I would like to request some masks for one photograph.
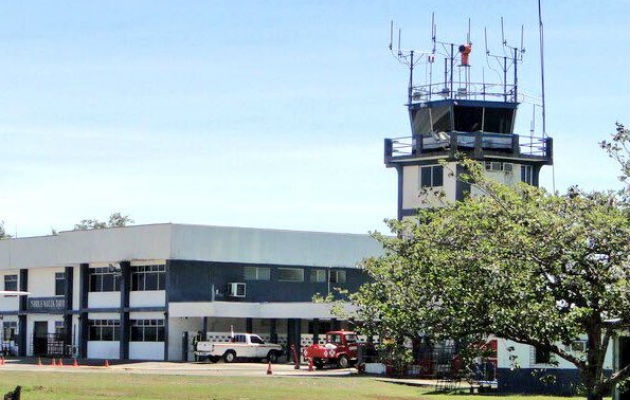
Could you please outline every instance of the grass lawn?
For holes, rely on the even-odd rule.
[[[1,371],[0,376],[0,397],[19,384],[23,387],[22,400],[117,399],[189,399],[280,400],[284,399],[299,400],[343,399],[402,400],[410,399],[433,400],[498,400],[564,400],[568,398],[560,398],[537,396],[492,396],[441,394],[432,394],[429,389],[382,382],[364,377],[311,378],[307,377],[219,377],[160,375],[148,374],[46,372]]]

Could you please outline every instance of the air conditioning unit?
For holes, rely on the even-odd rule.
[[[232,282],[228,283],[228,297],[242,298],[246,297],[246,283],[240,282]]]
[[[513,171],[513,164],[511,163],[504,163],[503,165],[503,169],[506,174],[511,174]]]

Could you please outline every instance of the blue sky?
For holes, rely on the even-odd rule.
[[[3,2],[0,6],[0,156],[0,216],[9,231],[20,236],[45,235],[53,229],[66,231],[83,218],[105,219],[115,210],[131,216],[138,223],[169,222],[361,233],[385,229],[382,220],[396,215],[396,172],[383,166],[383,138],[410,135],[405,107],[407,72],[387,51],[390,19],[402,28],[403,47],[430,49],[431,13],[435,12],[439,40],[463,43],[471,18],[472,64],[483,64],[483,27],[488,29],[489,48],[500,49],[500,20],[503,16],[507,40],[518,43],[521,25],[525,26],[525,54],[520,83],[526,92],[540,95],[536,1],[437,1],[130,1],[85,2],[55,1]],[[617,188],[617,168],[596,146],[613,131],[615,120],[630,125],[630,0],[588,1],[543,0],[547,97],[547,133],[554,137],[556,189],[563,190],[573,183],[588,189]],[[521,132],[529,130],[530,106],[522,105],[519,121]],[[543,185],[551,190],[551,167],[542,174]]]

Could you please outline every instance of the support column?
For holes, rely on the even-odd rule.
[[[89,282],[89,264],[85,263],[80,264],[79,277],[79,311],[78,356],[82,358],[87,358],[88,354],[87,353],[88,329],[88,311],[89,303],[88,305]]]
[[[290,352],[291,346],[295,346],[295,349],[299,357],[301,353],[301,319],[287,319],[287,345]],[[289,354],[290,360],[293,354]]]
[[[19,296],[18,321],[18,328],[19,332],[18,343],[18,355],[22,357],[27,356],[27,296]],[[28,291],[28,269],[20,269],[19,274],[19,291]]]
[[[73,283],[73,275],[74,267],[65,267],[64,273],[65,283],[64,297],[65,301],[64,321],[64,343],[68,346],[76,345],[73,343],[72,328],[73,295],[74,292]],[[68,356],[73,356],[72,347],[64,349],[64,353],[69,348],[70,350]]]
[[[315,318],[313,321],[312,325],[313,327],[313,344],[317,344],[319,341],[320,327],[320,323],[319,319]]]
[[[202,336],[202,340],[207,340],[208,319],[208,318],[209,317],[205,316],[203,318],[203,325],[201,330]]]
[[[246,318],[246,333],[253,333],[253,319],[251,318]]]
[[[131,269],[130,262],[126,261],[119,262],[121,268],[120,285],[120,346],[119,357],[121,360],[125,360],[129,358],[129,349],[130,323],[129,312],[131,281]]]
[[[273,343],[278,343],[277,324],[277,320],[275,319],[271,319],[269,320],[270,324],[270,342]]]

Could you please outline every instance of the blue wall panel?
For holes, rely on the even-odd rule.
[[[244,266],[254,266],[250,264],[221,263],[179,260],[169,260],[167,277],[168,281],[167,286],[169,290],[168,297],[170,302],[205,301],[213,301],[212,287],[215,288],[214,301],[277,302],[298,302],[311,301],[315,293],[326,295],[328,289],[338,287],[351,291],[356,291],[366,280],[366,275],[357,269],[346,269],[346,283],[309,282],[311,269],[323,269],[300,266],[283,266],[261,265],[256,266],[270,268],[270,280],[244,280]],[[304,282],[286,282],[278,281],[278,268],[304,268]],[[239,299],[227,297],[227,286],[229,282],[245,282],[247,286],[247,294],[245,298]]]

